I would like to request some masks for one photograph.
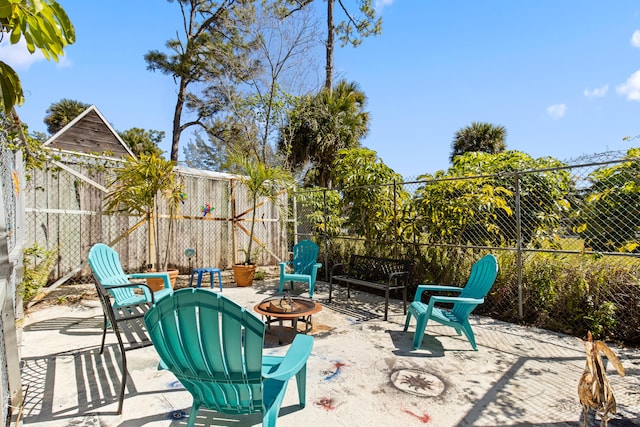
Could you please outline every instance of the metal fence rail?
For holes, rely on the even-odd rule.
[[[498,174],[457,177],[448,176],[435,179],[364,187],[343,188],[339,191],[311,189],[295,193],[295,233],[301,237],[312,237],[323,247],[326,267],[346,259],[350,252],[412,259],[414,267],[413,283],[465,283],[471,264],[485,253],[495,253],[499,259],[501,271],[491,293],[477,312],[508,321],[521,322],[581,336],[589,329],[597,336],[620,340],[630,344],[640,344],[640,161],[632,155],[609,153],[579,160],[583,163],[534,170],[508,170]]]

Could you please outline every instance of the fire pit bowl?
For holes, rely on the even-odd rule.
[[[291,297],[286,295],[281,297],[271,297],[264,300],[258,304],[259,310],[275,314],[280,314],[301,315],[313,310],[318,304],[311,299],[300,297]]]
[[[311,299],[302,297],[292,297],[285,293],[283,296],[270,297],[262,301],[254,306],[254,311],[266,318],[266,323],[269,329],[272,322],[278,322],[280,326],[278,336],[279,344],[283,344],[281,334],[283,320],[291,320],[293,330],[298,331],[297,324],[298,320],[304,324],[304,333],[309,332],[312,328],[312,323],[311,316],[321,311],[322,306]]]

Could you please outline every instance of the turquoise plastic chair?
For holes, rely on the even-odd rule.
[[[293,250],[293,257],[292,261],[284,262],[279,263],[280,269],[280,274],[279,293],[283,293],[284,284],[287,280],[291,282],[291,290],[293,290],[293,282],[306,282],[309,287],[309,296],[313,298],[315,283],[318,269],[322,267],[322,263],[316,263],[319,251],[318,246],[313,242],[309,240],[303,240],[294,245]],[[293,273],[286,273],[286,267],[291,264],[293,267]]]
[[[472,311],[480,304],[484,302],[484,298],[494,283],[498,272],[498,264],[494,255],[486,255],[473,265],[469,279],[464,287],[433,285],[419,285],[413,301],[410,305],[405,322],[404,331],[407,331],[412,315],[416,318],[417,323],[413,341],[413,348],[417,350],[421,346],[428,320],[430,319],[442,324],[453,327],[460,336],[463,332],[475,351],[477,349],[474,334],[468,319]],[[460,296],[431,296],[428,304],[421,303],[421,296],[424,291],[436,291],[457,292]],[[435,307],[436,302],[454,304],[451,310],[442,309]]]
[[[143,273],[127,274],[123,271],[118,254],[114,249],[102,243],[97,243],[89,250],[88,261],[94,276],[104,288],[108,289],[113,298],[113,303],[114,307],[123,306],[152,301],[149,288],[146,286],[140,286],[141,291],[136,291],[136,287],[109,287],[120,285],[131,284],[131,279],[162,278],[164,281],[164,289],[154,292],[154,296],[155,300],[159,300],[172,292],[169,276],[166,272]]]
[[[203,407],[227,414],[263,413],[263,426],[275,426],[278,414],[289,381],[295,374],[300,405],[304,408],[306,397],[306,364],[312,350],[314,337],[298,334],[284,357],[263,356],[265,325],[260,318],[221,294],[202,288],[183,288],[157,302],[143,317],[150,337],[161,359],[160,367],[170,370],[194,398],[187,425],[194,426],[199,408]]]

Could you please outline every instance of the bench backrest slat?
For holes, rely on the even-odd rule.
[[[351,255],[348,267],[348,272],[349,276],[363,280],[378,282],[387,282],[390,274],[400,272],[410,272],[410,261],[403,260],[357,255]]]

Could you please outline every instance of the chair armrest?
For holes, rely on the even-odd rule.
[[[429,307],[433,307],[435,303],[450,303],[454,304],[459,303],[463,304],[478,305],[484,303],[484,298],[479,299],[477,298],[464,298],[458,297],[436,296],[431,296],[429,300]]]
[[[159,278],[163,279],[165,289],[171,289],[169,274],[165,272],[151,272],[147,273],[137,273],[129,274],[128,277],[138,279],[155,278]]]
[[[273,379],[282,381],[287,380],[296,374],[307,362],[312,350],[314,339],[312,336],[297,334],[282,361],[277,367],[276,371],[263,373],[263,378]]]
[[[418,285],[417,289],[415,294],[414,301],[421,301],[421,296],[424,291],[434,291],[457,292],[461,292],[464,288],[454,286],[450,286],[431,284],[426,285]]]
[[[281,276],[282,274],[286,274],[287,268],[285,267],[290,266],[293,264],[293,261],[284,261],[279,263],[280,272]]]
[[[122,288],[144,288],[143,291],[147,297],[151,299],[150,303],[154,305],[154,293],[148,285],[141,283],[127,283],[129,284],[111,285],[100,285],[106,290]]]

